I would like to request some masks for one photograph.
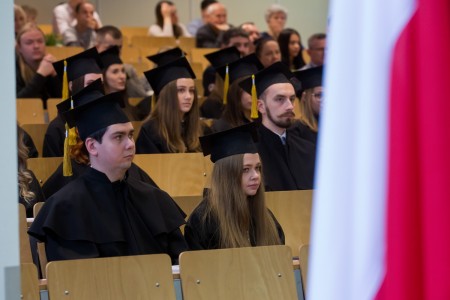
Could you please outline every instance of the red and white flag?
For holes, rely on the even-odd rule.
[[[325,101],[320,126],[318,165],[313,213],[308,290],[308,300],[344,299],[348,300],[381,299],[450,299],[450,98],[445,90],[450,84],[450,0],[336,0],[330,2],[330,18],[325,76]]]

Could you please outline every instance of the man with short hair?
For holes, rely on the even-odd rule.
[[[249,54],[255,52],[255,41],[259,39],[261,35],[259,30],[255,24],[254,22],[244,22],[238,27],[240,28],[245,32],[248,34],[250,42],[249,50]]]
[[[291,127],[295,118],[294,103],[296,96],[295,89],[291,79],[293,75],[283,63],[278,62],[255,74],[255,86],[258,100],[257,104],[258,110],[262,118],[262,123],[259,127],[259,138],[258,149],[262,161],[264,178],[266,189],[270,191],[312,189],[313,184],[315,161],[315,146],[310,142],[300,137],[297,130]],[[252,77],[239,84],[247,93],[251,93],[252,87]]]
[[[196,47],[201,48],[219,48],[221,41],[223,33],[232,27],[231,25],[227,23],[227,11],[225,6],[221,3],[216,2],[212,4],[207,7],[206,12],[206,24],[199,28],[196,35]]]
[[[195,37],[199,28],[206,24],[207,15],[206,12],[208,7],[212,4],[217,3],[217,1],[213,0],[202,0],[200,4],[201,14],[201,18],[195,19],[190,22],[187,26],[187,29],[190,34]]]
[[[307,69],[315,67],[322,66],[324,63],[326,44],[326,34],[322,33],[316,33],[311,36],[308,40],[308,46],[307,53],[309,54],[310,58],[310,62],[304,66],[301,70]]]
[[[167,193],[147,183],[128,176],[128,172],[135,154],[134,129],[123,110],[123,97],[119,91],[105,96],[101,96],[71,110],[64,112],[64,116],[70,127],[76,126],[80,137],[89,155],[90,168],[76,179],[65,186],[48,199],[30,228],[29,234],[46,244],[46,252],[48,261],[59,260],[165,253],[171,257],[173,264],[177,263],[179,254],[188,248],[179,227],[185,223],[183,214]]]
[[[74,46],[83,47],[84,49],[88,49],[94,46],[95,42],[96,35],[95,30],[97,27],[97,23],[94,17],[95,8],[93,4],[88,2],[80,2],[75,8],[75,18],[77,22],[76,25],[68,28],[62,33],[63,39],[63,44],[66,46]]]

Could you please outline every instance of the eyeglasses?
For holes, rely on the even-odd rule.
[[[316,98],[320,100],[322,99],[323,93],[321,92],[317,92],[319,93],[312,93],[312,95]]]

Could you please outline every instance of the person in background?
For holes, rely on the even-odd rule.
[[[179,23],[179,20],[176,7],[174,3],[170,1],[159,1],[155,8],[156,24],[154,24],[149,27],[148,35],[151,36],[164,37],[174,37],[177,39],[181,36],[187,37],[191,36],[184,25],[181,23]]]
[[[57,35],[62,35],[65,31],[71,27],[74,27],[77,23],[75,16],[75,12],[76,6],[85,1],[83,0],[71,0],[58,4],[53,10],[53,19],[52,21],[53,33]],[[97,29],[103,26],[102,25],[99,15],[94,11],[93,17],[95,21],[94,29]]]
[[[307,53],[309,54],[310,58],[310,62],[301,69],[304,69],[312,68],[314,67],[321,66],[324,64],[326,44],[326,34],[322,33],[316,33],[318,34],[313,34],[308,40],[308,46]]]
[[[37,24],[37,17],[38,13],[37,9],[31,6],[27,5],[22,5],[22,7],[25,12],[27,17],[26,21],[27,23],[30,22],[36,24]]]
[[[136,142],[136,149],[138,154],[161,153],[173,153],[200,152],[200,147],[198,137],[203,134],[204,129],[199,117],[198,100],[194,81],[195,75],[188,62],[185,56],[144,73],[155,93],[156,97],[156,105],[150,116],[143,124]]]
[[[95,7],[92,3],[86,2],[80,2],[75,8],[75,17],[77,24],[68,28],[62,33],[63,43],[66,46],[76,46],[88,49],[94,46],[95,44],[97,23],[94,17]]]
[[[214,0],[202,0],[200,4],[201,14],[201,18],[195,19],[190,22],[187,26],[187,29],[191,36],[196,36],[197,30],[201,27],[206,23],[207,15],[206,13],[208,6],[214,3],[218,2]]]
[[[250,124],[202,137],[200,139],[204,155],[209,155],[214,165],[211,177],[211,188],[207,191],[203,200],[194,210],[188,220],[184,230],[186,240],[191,250],[234,248],[256,246],[279,245],[284,243],[284,233],[280,225],[265,203],[262,168],[256,144],[257,140],[254,124]]]
[[[254,22],[244,22],[238,27],[248,34],[250,43],[249,50],[249,54],[255,52],[255,41],[257,41],[261,36],[261,34]]]
[[[55,62],[55,58],[50,54],[46,54],[45,39],[43,32],[34,24],[28,22],[18,33],[16,39],[16,88],[17,98],[41,98],[44,102],[44,109],[46,106],[46,100],[49,98],[61,98],[61,85],[52,63]]]
[[[299,34],[296,30],[289,28],[282,30],[278,37],[278,43],[280,48],[281,56],[281,61],[288,66],[290,70],[295,71],[293,70],[298,70],[306,65],[303,59],[303,47],[301,43],[301,39]]]
[[[21,30],[26,23],[27,21],[27,16],[25,12],[21,6],[16,4],[14,4],[14,21],[15,37],[17,37],[18,32],[21,31]]]
[[[262,33],[260,37],[267,37],[269,36],[277,40],[280,33],[284,28],[286,23],[287,17],[287,10],[282,6],[278,4],[272,4],[266,11],[265,15],[265,19],[268,27],[267,31]]]
[[[201,48],[219,48],[222,38],[223,33],[232,27],[231,25],[227,23],[227,10],[225,6],[217,1],[217,3],[210,4],[206,10],[207,20],[206,24],[199,28],[196,35],[196,47]]]
[[[274,63],[281,61],[281,54],[279,45],[277,41],[270,37],[262,38],[256,41],[255,53],[262,64],[265,68],[268,67]]]

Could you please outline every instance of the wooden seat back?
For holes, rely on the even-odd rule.
[[[56,118],[58,112],[57,109],[56,105],[60,103],[63,100],[59,98],[49,98],[47,101],[47,108],[48,118],[49,122]]]
[[[81,47],[70,46],[62,46],[64,47],[56,46],[47,46],[46,48],[46,52],[53,55],[56,59],[57,60],[61,60],[83,52],[85,50]]]
[[[171,268],[171,261],[168,255],[162,254],[156,254],[154,255],[147,255],[101,258],[75,260],[59,261],[50,262],[47,267],[47,271],[49,298],[53,300],[82,299],[110,300],[121,299],[155,299],[168,300],[175,299],[175,293]]]
[[[63,160],[63,157],[41,157],[37,158],[31,158],[27,160],[27,165],[29,169],[33,171],[41,186],[45,183],[45,182],[56,170]]]
[[[175,38],[171,37],[164,37],[144,36],[133,36],[131,39],[131,44],[133,47],[150,48],[159,48],[172,47],[176,47],[177,45]]]
[[[300,270],[302,279],[303,289],[304,293],[306,294],[308,272],[309,256],[309,244],[304,244],[299,247],[299,256]]]
[[[39,157],[42,157],[44,140],[45,134],[47,130],[48,126],[48,124],[25,124],[21,126],[28,134],[29,134],[33,141],[39,154]]]
[[[45,118],[45,114],[43,106],[43,101],[38,98],[17,98],[16,101],[16,108],[17,120],[21,126],[25,124],[46,124]]]
[[[21,273],[21,295],[20,299],[27,300],[36,300],[40,299],[39,284],[38,274],[36,266],[32,263],[21,263],[20,267]]]
[[[29,237],[27,232],[28,228],[26,212],[25,206],[23,204],[19,204],[19,224],[18,222],[19,229],[20,251],[20,262],[23,263],[33,263],[31,251],[31,249]]]
[[[180,275],[182,284],[183,300],[219,299],[279,299],[292,300],[297,299],[297,294],[292,265],[291,250],[285,246],[266,246],[264,247],[255,247],[197,251],[185,252],[180,255]]]
[[[45,243],[43,242],[37,242],[37,249],[39,261],[39,266],[40,266],[42,278],[46,278],[46,267],[48,262],[47,259],[45,248]],[[46,202],[37,202],[33,207],[33,215],[35,219],[42,207],[45,203]]]
[[[198,62],[202,64],[202,67],[204,71],[210,64],[209,61],[203,56],[206,54],[220,50],[217,48],[192,48],[190,52],[190,58],[191,62]]]

